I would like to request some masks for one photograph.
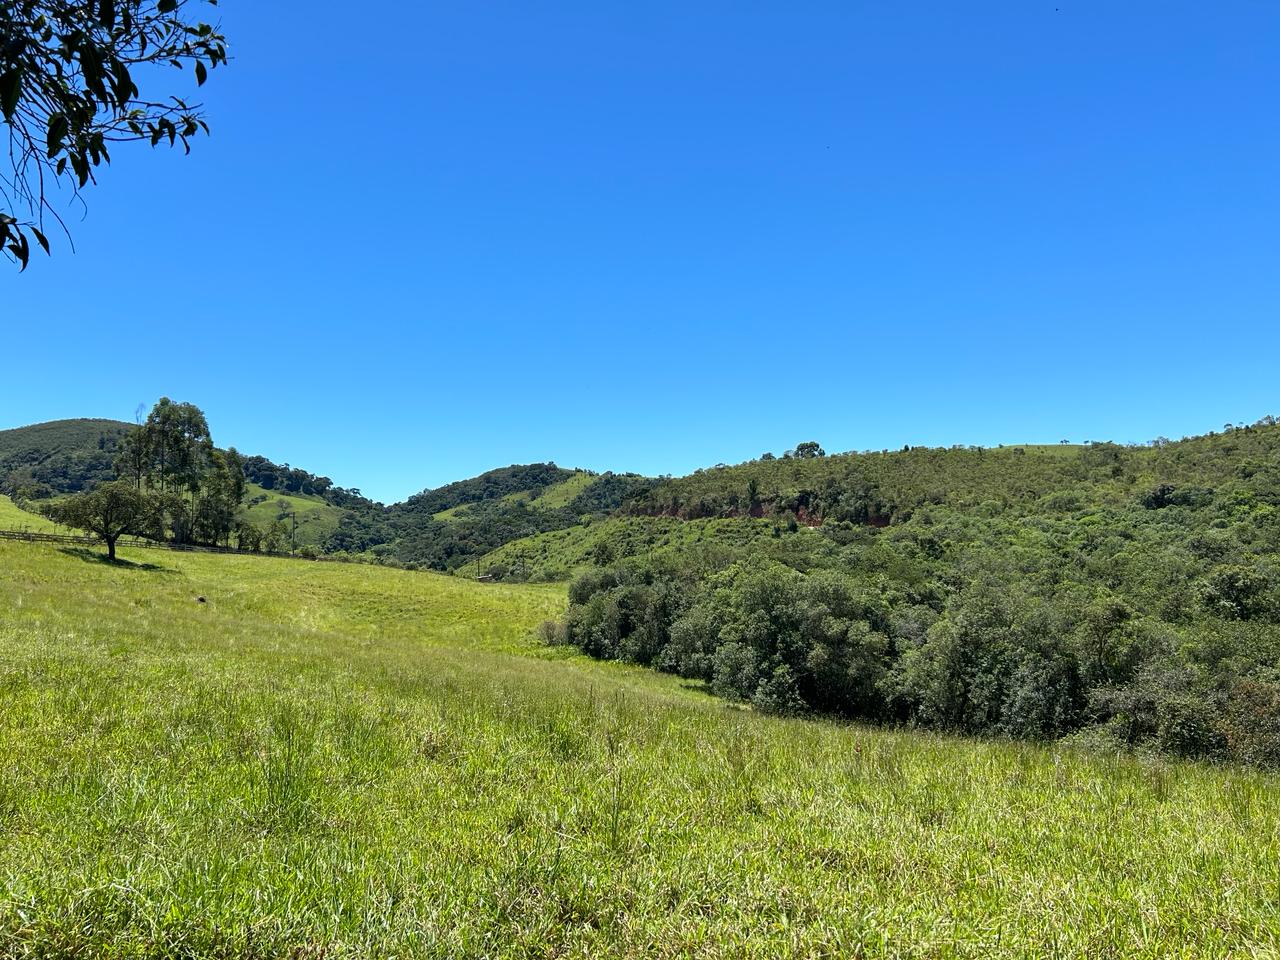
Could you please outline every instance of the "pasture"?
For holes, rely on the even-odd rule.
[[[1275,957],[1280,943],[1280,789],[1270,774],[755,715],[649,671],[590,660],[536,640],[536,625],[564,609],[563,587],[483,585],[456,578],[366,566],[122,549],[126,564],[108,565],[90,551],[0,541],[0,837],[0,956],[221,957]]]

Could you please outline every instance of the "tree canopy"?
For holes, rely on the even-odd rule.
[[[0,4],[0,112],[9,136],[9,169],[0,170],[0,250],[25,270],[33,243],[50,252],[48,219],[66,228],[50,197],[61,186],[75,194],[95,181],[95,170],[109,161],[116,144],[137,141],[189,148],[192,137],[209,131],[200,105],[175,95],[163,95],[152,89],[159,76],[154,67],[192,68],[197,85],[204,85],[210,70],[227,61],[226,40],[216,25],[195,18],[192,8],[205,4],[216,6],[218,0],[3,0]]]
[[[117,542],[122,535],[145,536],[152,535],[157,524],[156,502],[132,484],[124,481],[113,481],[102,485],[92,491],[75,495],[47,506],[45,513],[53,520],[70,527],[85,530],[101,538],[107,546],[109,559],[115,561]]]

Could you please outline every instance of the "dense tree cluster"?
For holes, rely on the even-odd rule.
[[[648,530],[649,547],[623,546],[642,518],[603,525],[590,550],[579,549],[577,560],[593,565],[571,586],[571,606],[557,636],[596,656],[647,664],[704,682],[719,694],[779,712],[813,711],[866,720],[1026,738],[1078,737],[1181,754],[1280,765],[1280,427],[1266,422],[1188,441],[1130,448],[1101,444],[1065,449],[911,451],[785,462],[777,460],[712,471],[656,488],[649,497],[682,497],[691,489],[729,519],[644,521],[669,525]],[[749,519],[750,480],[768,506],[765,519]],[[823,521],[815,530],[795,522],[806,513]]]
[[[92,532],[106,540],[112,558],[118,536],[129,534],[187,544],[229,545],[234,535],[244,544],[261,542],[262,534],[238,516],[247,489],[242,459],[234,448],[223,451],[214,447],[205,416],[196,405],[161,398],[143,423],[126,434],[118,444],[113,468],[121,479],[46,505],[45,513],[58,522]]]

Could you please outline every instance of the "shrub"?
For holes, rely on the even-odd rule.
[[[1226,564],[1215,567],[1199,585],[1198,594],[1200,601],[1205,608],[1214,613],[1232,619],[1246,620],[1266,617],[1272,612],[1274,605],[1272,594],[1274,585],[1270,576],[1260,569],[1234,564]]]
[[[1261,766],[1280,767],[1280,681],[1245,678],[1234,682],[1228,690],[1221,716],[1216,723],[1227,750],[1233,759]]]

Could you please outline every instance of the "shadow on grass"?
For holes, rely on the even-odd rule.
[[[155,572],[172,573],[171,569],[152,563],[140,563],[119,558],[112,560],[106,554],[80,547],[61,547],[59,552],[82,560],[86,562],[97,563],[116,568]]]

